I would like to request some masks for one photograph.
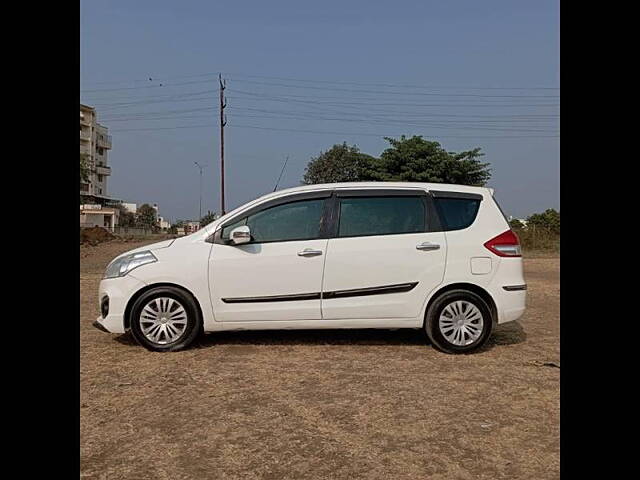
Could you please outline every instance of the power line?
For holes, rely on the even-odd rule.
[[[541,118],[543,119],[520,118],[503,120],[497,119],[485,120],[458,118],[454,120],[441,118],[429,119],[424,117],[402,118],[385,117],[374,115],[365,116],[354,114],[343,114],[343,116],[326,116],[319,112],[288,112],[253,109],[246,109],[234,107],[232,111],[234,117],[313,121],[349,122],[362,124],[411,126],[469,130],[477,129],[501,131],[551,132],[547,130],[542,130],[534,128],[519,128],[523,127],[536,127],[545,126],[545,122],[554,122],[558,119]],[[204,118],[209,118],[209,115],[158,115],[154,116],[141,114],[143,115],[111,117],[108,122],[155,121],[178,120]],[[253,114],[252,111],[263,112],[267,115]],[[507,122],[509,126],[501,126]],[[518,128],[510,128],[514,126]]]
[[[460,114],[438,113],[424,113],[399,111],[395,112],[387,110],[372,110],[378,111],[377,116],[390,116],[397,115],[419,117],[440,117],[463,118],[495,118],[518,119],[559,118],[559,114]],[[137,116],[144,117],[148,115],[158,115],[188,113],[213,110],[219,107],[202,107],[202,108],[170,110],[108,114],[100,119],[105,120],[112,121],[112,119],[129,118]],[[266,108],[238,107],[230,107],[234,110],[251,111],[265,113],[281,113],[285,114],[289,113],[304,114],[304,113],[315,114],[319,112],[316,110],[312,111],[298,110],[274,110]],[[359,115],[359,112],[345,112],[335,111],[345,115]]]
[[[364,105],[381,106],[385,105],[390,106],[425,106],[432,107],[436,106],[453,107],[521,107],[526,106],[545,107],[549,106],[558,107],[559,104],[542,103],[534,104],[507,104],[499,103],[477,104],[427,104],[390,102],[385,103],[357,102],[322,102],[310,100],[298,100],[294,98],[290,98],[291,95],[286,96],[282,95],[277,96],[260,93],[249,92],[241,90],[230,89],[228,90],[238,94],[251,96],[260,101],[276,101],[288,103],[316,104],[321,105]]]
[[[409,122],[405,119],[382,118],[378,117],[362,118],[328,118],[313,116],[308,116],[291,114],[275,115],[266,115],[244,114],[242,110],[239,110],[240,114],[236,114],[237,109],[232,109],[233,117],[239,117],[292,120],[321,121],[354,122],[360,123],[371,122],[378,124],[390,123],[404,125],[423,125]],[[497,126],[508,123],[510,125],[526,126],[530,125],[535,126],[547,124],[554,121],[553,119],[520,119],[498,120],[471,120],[431,119],[441,124],[447,124],[458,125],[462,127],[470,125],[492,125]],[[178,115],[174,116],[166,116],[122,118],[112,119],[108,120],[109,123],[128,122],[157,121],[163,121],[193,119],[210,118],[210,115]],[[412,119],[413,122],[421,120],[420,118]]]
[[[355,132],[344,132],[324,131],[293,129],[289,129],[266,127],[251,125],[229,124],[235,128],[245,128],[277,131],[322,134],[339,135],[368,136],[383,137],[387,136],[392,137],[398,137],[406,133],[391,134],[385,133]],[[443,138],[490,138],[497,139],[520,138],[559,138],[559,135],[498,135],[490,136],[476,135],[466,136],[436,135],[438,136],[428,135],[432,137]],[[111,131],[115,132],[159,131],[181,129],[210,128],[214,124],[199,124],[197,125],[188,125],[168,127],[146,128],[124,129]]]
[[[347,81],[339,80],[308,79],[240,73],[221,72],[229,78],[237,77],[242,78],[254,78],[272,80],[277,80],[313,84],[324,84],[345,85],[379,87],[396,88],[430,89],[477,90],[559,90],[560,88],[556,86],[489,86],[485,85],[481,86],[475,86],[453,85],[449,84],[445,85],[414,84],[398,83],[364,82]],[[177,79],[207,77],[218,77],[218,72],[183,75],[156,75],[152,76],[158,81],[166,82],[168,80]],[[89,83],[93,85],[102,85],[132,83],[149,81],[149,77],[144,79],[123,80],[95,82]],[[89,90],[81,90],[81,92],[98,91],[116,91],[122,89],[93,89]],[[211,80],[204,80],[200,82],[188,82],[179,84],[180,85],[187,84],[207,83]],[[178,84],[163,84],[163,86],[170,86]],[[134,87],[137,89],[142,87]]]
[[[286,77],[265,76],[257,75],[247,75],[227,73],[227,75],[250,78],[259,78],[301,82],[310,83],[337,84],[361,86],[376,86],[381,87],[431,89],[442,89],[495,90],[559,90],[559,87],[543,87],[537,86],[533,87],[529,86],[523,87],[485,86],[455,86],[450,84],[445,86],[439,85],[392,84],[386,83],[358,82],[311,79],[305,79]]]
[[[454,93],[410,92],[383,91],[379,90],[346,89],[331,87],[323,87],[304,85],[298,85],[275,83],[271,83],[248,80],[235,79],[231,77],[235,82],[256,84],[260,85],[275,86],[290,88],[309,89],[327,91],[327,90],[354,93],[366,93],[392,95],[440,96],[449,97],[453,96],[466,97],[508,98],[559,98],[559,95],[496,95],[476,94]]]
[[[514,132],[529,132],[554,133],[556,130],[525,129],[521,128],[499,128],[463,125],[457,124],[453,126],[449,126],[438,123],[429,122],[425,123],[412,123],[400,121],[373,121],[353,119],[321,118],[309,119],[302,117],[289,117],[289,119],[296,120],[313,120],[326,121],[355,122],[360,124],[377,125],[382,125],[389,124],[410,126],[436,128],[441,129],[472,130],[482,130]],[[270,116],[248,115],[235,115],[232,117],[247,118],[280,119],[284,117]]]

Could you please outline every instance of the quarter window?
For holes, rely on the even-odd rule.
[[[476,218],[480,202],[479,200],[469,199],[445,198],[436,198],[434,200],[439,212],[445,230],[447,231],[464,229],[470,226]]]
[[[239,226],[246,225],[250,228],[252,243],[258,243],[316,239],[320,237],[320,230],[324,199],[316,199],[312,200],[304,200],[276,206],[260,211],[223,228],[221,238],[228,241],[231,230]]]
[[[338,233],[340,237],[383,235],[425,232],[425,203],[422,196],[403,196],[401,197],[357,197],[340,199],[340,212]]]

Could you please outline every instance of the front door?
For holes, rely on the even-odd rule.
[[[337,226],[335,238],[329,239],[324,275],[322,309],[323,319],[337,319],[412,318],[418,316],[428,294],[443,281],[446,259],[446,240],[444,232],[431,230],[429,199],[424,192],[408,190],[404,192],[394,191],[384,196],[380,191],[349,193],[337,193]]]
[[[253,208],[249,214],[232,219],[232,223],[223,227],[218,241],[213,246],[209,261],[209,285],[216,321],[233,322],[310,320],[321,320],[320,296],[325,255],[328,240],[321,237],[322,218],[324,213],[325,198],[307,198],[273,206],[269,204],[263,209]],[[250,243],[235,246],[228,243],[230,231],[240,225],[248,225],[251,235]]]

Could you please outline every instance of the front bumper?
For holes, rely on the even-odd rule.
[[[109,331],[98,321],[103,317],[99,317],[99,319],[93,322],[92,325],[93,326],[99,330],[103,331],[104,332],[109,333]]]
[[[93,324],[93,326],[103,331],[110,333],[125,333],[125,310],[128,302],[132,295],[145,286],[146,283],[136,278],[129,273],[123,277],[108,279],[104,279],[100,282],[98,298],[98,306],[101,306],[102,300],[105,296],[109,296],[109,309],[107,317],[99,316]]]

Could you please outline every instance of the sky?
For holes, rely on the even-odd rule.
[[[218,72],[226,79],[225,180],[227,211],[273,190],[285,160],[289,158],[278,189],[300,185],[307,161],[338,143],[356,144],[363,152],[378,156],[388,145],[383,136],[416,135],[439,142],[450,152],[480,147],[492,169],[491,187],[506,214],[520,218],[550,208],[559,209],[559,1],[470,0],[436,1],[235,1],[82,1],[80,5],[80,64],[81,102],[96,107],[99,122],[109,128],[113,145],[108,157],[112,172],[108,182],[108,195],[129,202],[159,204],[160,215],[172,221],[199,217],[199,170],[194,162],[203,165],[202,210],[220,211]]]

